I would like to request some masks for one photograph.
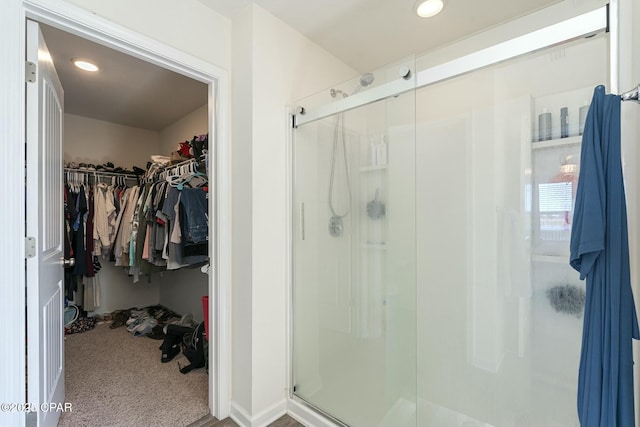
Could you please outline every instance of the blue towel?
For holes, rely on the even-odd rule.
[[[620,96],[606,95],[604,86],[596,86],[586,121],[581,150],[581,160],[572,231],[570,263],[580,274],[581,279],[586,279],[586,298],[578,386],[578,415],[582,427],[631,427],[635,426],[634,413],[632,338],[639,339],[637,319],[630,281],[630,274],[626,206],[621,161],[620,120]]]

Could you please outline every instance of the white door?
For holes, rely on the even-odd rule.
[[[51,404],[62,403],[64,398],[63,302],[64,298],[62,258],[64,254],[63,237],[62,127],[63,115],[63,91],[37,22],[27,21],[27,69],[31,63],[35,64],[35,72],[26,84],[26,113],[27,189],[26,222],[27,239],[35,242],[34,248],[27,257],[27,403],[38,405],[37,426],[56,426],[60,415]]]

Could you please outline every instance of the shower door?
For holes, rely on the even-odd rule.
[[[417,425],[429,427],[468,426],[578,426],[576,406],[585,285],[569,265],[569,243],[580,156],[580,121],[596,85],[607,83],[607,36],[603,34],[524,56],[416,90],[416,137],[417,339]]]
[[[608,35],[599,33],[482,68],[299,126],[294,133],[293,253],[293,362],[294,396],[341,422],[353,426],[489,427],[578,426],[576,405],[585,285],[569,265],[569,244],[580,157],[581,125],[595,86],[608,82]],[[416,59],[417,74],[427,67],[428,57]],[[324,94],[324,112],[332,94],[346,93],[335,89]]]
[[[415,119],[415,94],[411,92],[299,126],[294,132],[293,257],[293,363],[294,395],[338,421],[353,426],[382,426],[415,425],[416,352],[415,287]],[[325,102],[336,102],[350,96],[359,83],[347,82],[341,91],[338,87],[317,96]],[[372,86],[382,81],[388,70],[374,72],[376,81]]]

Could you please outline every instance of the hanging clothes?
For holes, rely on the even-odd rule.
[[[72,259],[75,255],[72,248],[71,221],[70,204],[69,202],[70,198],[67,186],[63,188],[64,194],[64,223],[63,227],[64,239],[64,259]],[[73,274],[73,269],[67,266],[64,271],[65,297],[70,300],[73,300],[74,287],[77,286]]]
[[[581,150],[581,161],[570,248],[570,265],[580,273],[580,279],[586,279],[586,298],[578,386],[578,416],[583,427],[631,427],[635,426],[634,413],[632,338],[640,339],[630,280],[626,206],[621,161],[620,120],[620,96],[606,95],[604,86],[597,86],[595,90],[586,121]]]
[[[139,282],[140,276],[184,267],[195,267],[208,262],[208,179],[198,168],[203,168],[196,160],[169,168],[151,168],[144,177],[144,184],[122,189],[124,181],[118,187],[113,180],[111,187],[102,182],[95,182],[92,188],[84,184],[92,181],[83,179],[81,184],[74,187],[81,193],[87,191],[89,203],[83,202],[86,196],[79,194],[73,198],[74,228],[78,234],[84,231],[86,252],[82,252],[87,261],[82,269],[87,269],[77,277],[92,277],[93,265],[90,260],[98,260],[99,255],[114,262],[115,265],[126,268],[134,283]],[[80,287],[87,292],[86,299],[88,307],[99,301],[99,281],[79,281]],[[203,150],[206,146],[206,136],[197,147]],[[85,249],[78,248],[77,252],[85,251]],[[97,181],[98,179],[95,174],[91,176]]]
[[[95,246],[94,252],[97,254],[108,253],[111,247],[114,234],[114,230],[116,218],[116,209],[113,192],[113,187],[103,183],[99,183],[94,187],[95,213],[95,225],[93,233],[93,238]]]
[[[93,198],[94,193],[92,189],[89,189],[88,194],[88,199],[87,212],[84,223],[85,231],[85,257],[84,262],[86,270],[85,277],[93,277],[95,274],[93,267],[93,254],[94,242],[93,238],[94,232],[94,196]]]
[[[82,276],[88,274],[88,269],[85,261],[87,256],[86,253],[86,248],[85,235],[86,227],[85,223],[88,210],[88,204],[84,186],[81,186],[75,199],[76,207],[76,216],[72,228],[75,236],[74,241],[75,242],[74,251],[76,255],[76,263],[74,267],[73,274],[77,276]]]

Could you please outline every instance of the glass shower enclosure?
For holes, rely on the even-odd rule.
[[[293,351],[294,355],[295,395],[342,422],[351,425],[378,425],[398,404],[398,397],[405,396],[410,400],[405,407],[415,407],[416,361],[415,193],[415,93],[407,92],[402,95],[330,116],[296,129],[294,152],[294,293]],[[347,102],[355,91],[365,91],[384,82],[387,74],[396,76],[395,69],[406,63],[375,72],[376,79],[366,88],[361,85],[363,76],[320,94],[337,102]]]
[[[426,57],[403,61],[363,75],[297,103],[308,111],[293,130],[292,263],[292,388],[294,397],[343,425],[357,426],[578,426],[575,407],[585,285],[568,265],[569,240],[579,165],[581,121],[595,86],[607,82],[609,37],[601,32],[593,37],[577,39],[429,84],[421,84],[421,70],[429,70]],[[376,96],[396,83],[396,95]]]

